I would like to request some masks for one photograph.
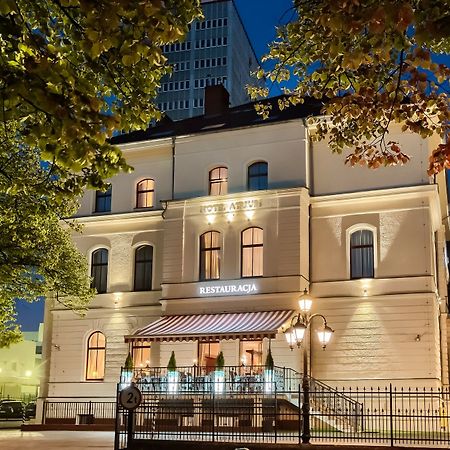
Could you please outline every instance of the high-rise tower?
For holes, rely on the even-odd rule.
[[[247,102],[249,98],[245,90],[245,85],[254,82],[249,73],[258,67],[258,62],[233,0],[202,0],[202,6],[205,18],[203,21],[196,21],[192,23],[191,28],[184,42],[164,46],[164,52],[174,66],[173,74],[163,80],[157,102],[160,109],[166,112],[171,119],[176,120],[203,114],[204,108],[204,89],[207,85],[224,84],[230,95],[230,105],[234,106]]]

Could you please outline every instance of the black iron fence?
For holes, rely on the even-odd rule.
[[[359,443],[387,445],[415,445],[450,448],[450,394],[448,390],[395,389],[391,387],[384,389],[355,389],[338,390],[309,379],[309,396],[298,383],[295,389],[279,390],[275,383],[272,390],[268,389],[266,381],[255,382],[253,389],[235,390],[230,381],[213,382],[209,389],[192,389],[169,392],[168,380],[149,390],[144,382],[134,383],[142,391],[142,402],[136,410],[129,412],[118,404],[115,449],[133,449],[133,441],[152,440],[189,440],[194,441],[248,443],[255,442],[278,443],[300,443],[305,433],[305,413],[310,425],[311,442]]]
[[[88,401],[81,398],[73,399],[66,399],[62,398],[51,400],[46,400],[43,405],[42,420],[42,424],[77,425],[114,425],[116,416],[116,400],[112,398],[102,398],[104,397],[94,398],[91,397]]]

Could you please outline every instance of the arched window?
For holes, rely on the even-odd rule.
[[[248,167],[248,179],[247,183],[248,187],[248,190],[264,190],[268,189],[268,166],[267,162],[261,162],[256,162]]]
[[[220,233],[216,231],[210,231],[200,235],[200,280],[205,280],[220,279]]]
[[[144,179],[137,184],[136,191],[136,208],[152,208],[154,205],[154,189],[155,183],[153,179]]]
[[[103,248],[94,251],[91,256],[91,269],[92,285],[97,291],[98,294],[107,292],[107,283],[108,261],[108,250]]]
[[[95,208],[95,212],[110,212],[111,210],[112,187],[110,184],[109,187],[105,192],[101,191],[96,191]]]
[[[87,348],[86,380],[104,380],[105,366],[106,339],[104,334],[98,331],[91,334],[88,339]]]
[[[263,276],[263,230],[258,227],[251,227],[241,232],[241,277],[248,277]]]
[[[145,367],[150,365],[150,359],[151,343],[148,341],[133,341],[132,348],[132,352],[133,366],[138,368],[141,367]]]
[[[209,172],[209,195],[222,195],[228,193],[228,169],[225,167],[216,167]]]
[[[153,247],[149,245],[144,245],[137,248],[135,252],[135,262],[134,285],[134,291],[148,291],[152,289],[152,277],[153,255]]]
[[[368,278],[374,278],[374,239],[372,230],[363,229],[352,232],[350,236],[350,271],[351,279]]]

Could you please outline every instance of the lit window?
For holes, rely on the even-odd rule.
[[[111,208],[112,186],[110,184],[108,188],[105,192],[100,191],[96,191],[95,208],[95,212],[111,212]]]
[[[263,190],[268,189],[268,166],[267,162],[256,162],[248,167],[248,190]]]
[[[359,230],[352,233],[350,237],[350,273],[352,279],[367,278],[374,278],[374,257],[373,232],[369,230]]]
[[[137,248],[135,254],[135,267],[134,290],[137,291],[148,291],[152,289],[152,277],[153,255],[153,247],[149,245],[145,245]]]
[[[201,281],[207,280],[218,279],[220,278],[220,233],[215,231],[211,231],[205,233],[200,236],[200,273],[199,277]]]
[[[105,366],[106,340],[104,334],[99,331],[92,333],[88,339],[87,348],[86,380],[104,380]]]
[[[205,368],[206,374],[215,370],[216,359],[219,353],[220,349],[220,342],[200,342],[198,345],[198,363],[200,367]]]
[[[133,366],[138,368],[141,367],[146,367],[150,365],[150,361],[151,343],[148,341],[136,341],[138,342],[133,342],[132,347],[132,352]]]
[[[228,190],[227,188],[228,184],[228,169],[225,167],[216,167],[209,172],[209,195],[220,195],[227,194]]]
[[[136,208],[150,208],[154,206],[154,187],[155,183],[153,179],[144,179],[137,184],[136,191]]]
[[[241,277],[254,277],[263,275],[263,229],[256,227],[252,227],[245,230],[241,233]]]
[[[91,267],[92,287],[96,289],[98,294],[107,292],[107,283],[108,261],[108,250],[103,248],[93,251],[91,258]]]
[[[244,367],[249,368],[252,373],[261,371],[263,363],[262,360],[262,341],[259,340],[255,341],[240,341],[240,362]]]

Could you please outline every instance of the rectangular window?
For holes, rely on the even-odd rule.
[[[350,237],[350,258],[351,278],[353,279],[368,278],[374,278],[374,245],[373,234],[371,230],[359,230],[352,233]]]
[[[250,374],[258,373],[262,372],[263,368],[262,351],[262,341],[258,340],[252,341],[244,341],[240,340],[240,362],[244,367],[246,372]]]
[[[132,350],[133,366],[136,368],[147,367],[150,365],[151,343],[148,341],[136,341],[138,342],[133,342],[132,346]]]
[[[199,278],[201,281],[218,279],[220,278],[220,233],[215,231],[209,231],[200,236],[200,273]]]
[[[104,192],[100,191],[96,191],[95,206],[95,212],[110,212],[111,210],[112,187],[111,185],[110,185],[108,189]]]
[[[199,342],[198,347],[198,363],[201,368],[205,368],[205,372],[209,373],[215,370],[215,366],[217,357],[220,351],[220,342]]]

